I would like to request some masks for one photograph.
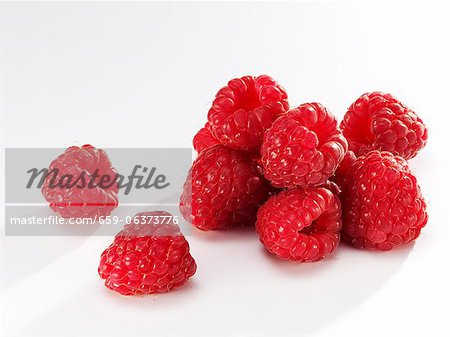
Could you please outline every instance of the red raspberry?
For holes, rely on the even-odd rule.
[[[387,151],[407,159],[413,158],[426,144],[428,136],[427,129],[416,113],[404,105],[390,94],[379,92],[367,93],[358,98],[350,107],[345,115],[341,125],[343,132],[349,143],[349,149],[354,151],[358,156],[363,155],[372,150],[380,150]]]
[[[193,139],[193,145],[195,150],[199,153],[206,149],[207,149],[215,145],[219,144],[219,141],[216,139],[214,137],[208,129],[209,127],[207,122],[204,127],[197,132]]]
[[[125,225],[124,229],[116,235],[113,243],[102,253],[98,271],[101,278],[105,280],[105,286],[123,295],[134,295],[167,292],[184,284],[196,272],[196,264],[189,252],[189,245],[179,228],[175,223],[171,214],[163,211],[145,212],[136,214],[132,221]]]
[[[264,176],[276,187],[289,187],[313,185],[320,186],[332,175],[343,158],[347,150],[347,142],[338,128],[336,118],[324,107],[318,103],[307,103],[289,111],[274,122],[272,126],[266,131],[261,148],[262,161]]]
[[[331,179],[339,186],[342,186],[343,184],[348,171],[356,160],[357,158],[353,151],[348,151],[345,155],[343,159],[337,168],[334,175]]]
[[[343,211],[343,239],[356,247],[381,250],[388,250],[417,238],[427,221],[426,205],[415,177],[410,171],[405,160],[388,152],[371,151],[366,155],[358,158],[347,173],[341,196]]]
[[[334,182],[330,180],[327,180],[321,187],[325,188],[332,192],[333,194],[337,196],[341,193],[341,189],[340,189],[339,185]]]
[[[91,145],[86,144],[81,147],[74,146],[70,147],[50,164],[47,175],[41,190],[44,197],[50,204],[50,208],[65,218],[92,218],[109,215],[118,205],[118,195],[117,172],[111,165],[111,163],[105,151],[96,148]],[[64,175],[71,177],[70,186],[66,185],[68,179],[63,179]],[[51,170],[55,170],[58,174],[53,174]],[[91,179],[93,184],[89,186]],[[109,177],[108,181],[100,179],[106,179]],[[61,182],[64,186],[58,185]],[[94,175],[98,176],[93,178]]]
[[[209,130],[209,126],[207,122],[204,128],[200,129],[194,137],[193,140],[193,144],[194,148],[198,154],[204,150],[212,147],[216,145],[221,144],[214,137]],[[262,174],[261,157],[259,150],[252,152],[247,152],[248,157],[257,164],[259,173]]]
[[[283,191],[272,197],[258,210],[256,227],[260,240],[267,250],[282,259],[303,262],[310,262],[317,261],[331,254],[337,247],[340,239],[341,219],[341,209],[339,199],[331,192],[325,188],[309,187],[305,189],[293,189]]]
[[[258,149],[261,143],[264,132],[273,122],[279,115],[286,111],[289,107],[285,90],[276,82],[270,77],[266,75],[262,75],[257,77],[249,76],[233,79],[227,83],[228,85],[219,90],[208,113],[208,120],[210,124],[210,130],[215,137],[224,145],[231,148],[250,151]]]
[[[222,229],[238,225],[253,225],[256,219],[257,208],[267,199],[271,188],[267,181],[259,175],[257,165],[242,152],[226,148],[220,144],[200,153],[189,172],[180,201],[180,210],[185,219],[201,230],[209,230]]]

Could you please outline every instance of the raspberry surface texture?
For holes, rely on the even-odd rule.
[[[388,152],[382,152],[374,150],[358,158],[347,173],[341,196],[343,211],[343,228],[342,232],[343,240],[350,243],[355,247],[380,250],[388,250],[416,239],[427,222],[426,204],[416,179],[409,169],[405,160]]]
[[[67,149],[50,164],[47,175],[42,186],[41,191],[44,197],[49,203],[50,208],[65,218],[92,218],[109,215],[118,205],[118,195],[117,172],[112,166],[107,154],[104,150],[95,148],[91,145],[83,145],[82,147],[72,146]],[[63,179],[64,175],[68,176],[70,180]]]
[[[289,111],[277,119],[270,128],[266,131],[261,148],[262,162],[264,176],[276,187],[317,186],[323,185],[334,172],[343,158],[347,150],[347,142],[338,127],[336,119],[325,107],[318,103],[307,103]]]
[[[390,94],[381,92],[373,92],[364,94],[355,101],[347,111],[341,124],[343,132],[349,143],[349,149],[355,152],[357,156],[363,155],[372,150],[378,150],[387,151],[407,159],[413,158],[426,144],[428,136],[427,129],[423,122],[414,111],[410,109]]]
[[[215,145],[220,144],[218,140],[214,138],[214,137],[211,133],[208,128],[208,123],[206,123],[206,125],[201,129],[196,134],[193,139],[193,146],[197,153],[199,153],[206,149],[207,149]]]
[[[251,76],[246,76],[230,80],[226,86],[219,90],[208,113],[208,120],[210,124],[210,131],[222,144],[230,148],[248,151],[258,150],[265,130],[270,127],[275,119],[289,108],[286,91],[276,82],[270,77],[266,75],[262,75],[257,77]]]
[[[268,197],[271,190],[270,184],[259,174],[257,164],[248,156],[242,152],[226,148],[220,144],[200,153],[194,162],[186,180],[180,202],[180,211],[185,219],[201,230],[209,230],[222,229],[238,225],[254,225],[258,208]]]
[[[123,295],[138,295],[168,292],[183,285],[196,271],[196,264],[189,251],[189,245],[179,228],[174,222],[170,213],[162,211],[137,213],[130,223],[126,224],[123,230],[117,234],[112,244],[102,253],[98,271],[99,275],[105,281],[105,286]]]
[[[258,211],[256,227],[260,240],[267,250],[282,259],[303,262],[311,262],[320,260],[331,254],[337,248],[340,239],[341,219],[341,208],[339,200],[332,192],[324,188],[310,187],[304,189],[298,188],[283,191],[269,199]]]

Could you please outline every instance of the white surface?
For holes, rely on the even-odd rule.
[[[189,147],[193,135],[204,123],[207,110],[215,92],[230,78],[246,74],[268,73],[286,87],[292,106],[309,101],[320,101],[341,118],[349,104],[365,91],[380,90],[391,92],[416,110],[429,126],[430,143],[411,163],[429,203],[429,223],[416,243],[390,253],[370,253],[343,246],[330,258],[320,263],[297,265],[278,261],[265,253],[253,232],[196,233],[188,239],[199,268],[190,285],[170,294],[138,298],[120,297],[103,287],[96,270],[100,254],[112,239],[105,237],[1,237],[2,333],[15,335],[42,334],[101,335],[136,333],[143,335],[216,333],[237,335],[266,334],[310,334],[359,336],[400,335],[443,335],[449,332],[449,186],[448,182],[449,78],[449,6],[442,4],[361,4],[321,3],[287,4],[253,3],[242,4],[142,3],[2,3],[1,107],[2,113],[1,134],[4,147],[66,147],[75,144],[91,143],[100,147]]]

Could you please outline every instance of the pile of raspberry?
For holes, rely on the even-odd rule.
[[[184,218],[198,229],[206,231],[228,229],[245,226],[255,228],[261,242],[268,251],[281,259],[302,262],[318,261],[332,254],[342,240],[358,248],[387,251],[416,239],[427,222],[426,204],[417,181],[406,160],[415,157],[428,141],[427,129],[417,114],[390,94],[377,92],[363,94],[349,108],[340,124],[327,108],[316,102],[290,107],[285,89],[268,75],[250,76],[233,79],[218,92],[209,111],[206,125],[194,136],[193,145],[198,154],[188,174],[180,200],[180,211]],[[123,295],[137,295],[167,292],[184,285],[195,274],[197,266],[190,252],[189,245],[170,213],[162,211],[137,213],[101,255],[98,272],[106,287]],[[51,208],[63,217],[97,217],[109,215],[118,204],[118,187],[115,181],[117,174],[105,152],[90,145],[69,148],[50,164],[50,170],[57,169],[61,174],[82,175],[93,178],[96,172],[109,177],[112,183],[108,186],[53,188],[51,176],[46,177],[42,191]],[[159,217],[170,218],[169,222],[161,224]]]
[[[198,154],[189,172],[180,201],[180,210],[185,219],[200,230],[220,230],[243,226],[255,227],[261,242],[268,251],[281,259],[302,262],[318,261],[332,254],[342,240],[356,247],[375,250],[389,250],[416,239],[427,222],[426,204],[416,179],[405,160],[415,157],[428,141],[427,129],[415,112],[391,95],[383,92],[365,93],[351,105],[340,124],[330,111],[320,103],[312,102],[290,108],[286,90],[268,75],[249,76],[233,79],[217,93],[208,114],[206,125],[193,137],[193,145]]]

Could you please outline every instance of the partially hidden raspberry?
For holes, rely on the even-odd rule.
[[[348,171],[341,195],[341,199],[343,210],[343,227],[342,234],[344,240],[359,248],[383,250],[390,250],[395,247],[416,239],[427,222],[426,204],[423,198],[416,179],[409,169],[405,160],[388,152],[382,152],[374,150],[363,156],[359,157]]]
[[[321,187],[325,188],[332,192],[334,195],[338,196],[341,192],[341,190],[338,184],[330,180],[327,180]]]
[[[270,128],[266,131],[261,148],[262,162],[264,176],[276,187],[315,186],[321,186],[333,174],[347,151],[347,142],[338,127],[336,119],[325,107],[318,103],[307,103],[289,111],[277,119]]]
[[[258,211],[256,227],[260,240],[267,250],[281,259],[304,262],[311,262],[320,260],[329,255],[337,248],[340,239],[341,219],[341,208],[339,200],[332,192],[324,188],[310,187],[303,189],[297,188],[283,191],[269,199]]]
[[[193,146],[197,153],[199,153],[206,149],[207,149],[215,145],[219,144],[219,141],[216,139],[214,137],[211,133],[208,128],[208,123],[206,123],[204,127],[197,132],[193,139]]]
[[[354,152],[349,150],[345,155],[343,159],[339,165],[338,166],[334,174],[330,179],[334,182],[339,186],[342,186],[346,177],[347,173],[357,158]]]
[[[246,76],[230,80],[226,86],[219,90],[208,113],[208,120],[210,124],[210,132],[223,144],[230,148],[251,151],[259,149],[264,132],[273,122],[277,117],[289,108],[286,91],[276,82],[270,77],[266,75],[262,75],[257,77],[251,76]]]
[[[201,152],[221,143],[216,139],[214,137],[209,130],[209,125],[207,122],[204,127],[197,132],[193,139],[193,144],[194,148],[198,154]],[[259,150],[258,151],[246,152],[246,154],[251,160],[255,162],[258,167],[258,172],[262,174],[261,156]]]
[[[189,251],[189,245],[179,228],[175,223],[171,214],[163,211],[138,213],[116,236],[113,243],[102,253],[98,271],[100,276],[104,281],[106,287],[124,295],[136,295],[167,292],[183,285],[196,271],[196,264]]]
[[[238,225],[254,225],[258,207],[268,198],[271,188],[269,184],[258,172],[257,164],[242,152],[226,148],[220,144],[200,153],[189,172],[180,201],[180,211],[185,219],[201,230],[209,230],[222,229]]]
[[[426,144],[428,136],[427,128],[417,114],[391,95],[387,93],[379,92],[365,93],[353,103],[347,111],[341,124],[343,132],[349,143],[349,149],[354,151],[357,156],[363,155],[372,150],[378,150],[387,151],[407,159],[413,158]]]
[[[104,150],[95,148],[91,145],[86,144],[81,147],[73,146],[66,149],[64,153],[57,157],[50,165],[41,190],[44,197],[49,203],[50,208],[65,218],[92,218],[109,215],[118,205],[118,195],[117,172],[112,166],[107,154]]]

